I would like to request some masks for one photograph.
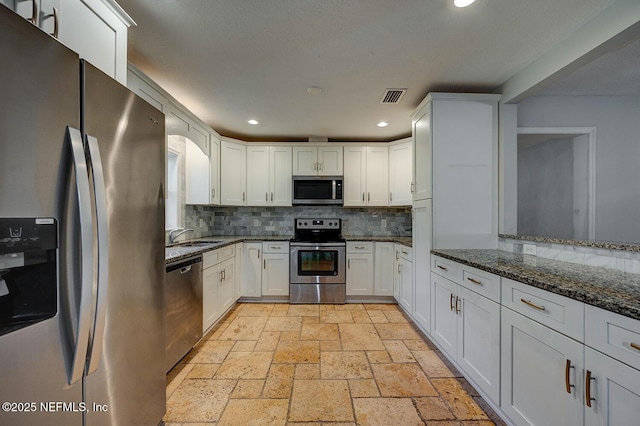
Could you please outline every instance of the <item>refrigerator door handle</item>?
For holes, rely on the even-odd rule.
[[[97,138],[89,135],[85,135],[91,167],[93,180],[97,229],[97,297],[91,343],[89,350],[87,375],[95,371],[98,367],[101,358],[105,324],[109,274],[109,253],[106,190],[102,162]]]
[[[71,148],[73,163],[76,179],[76,186],[79,208],[80,235],[81,245],[80,300],[78,309],[77,320],[76,337],[73,346],[72,361],[68,375],[68,383],[72,384],[80,380],[84,373],[91,322],[93,266],[93,224],[89,180],[87,166],[82,138],[80,131],[67,126],[66,133],[66,138],[69,142]]]

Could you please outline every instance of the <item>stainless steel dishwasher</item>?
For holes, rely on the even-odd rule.
[[[166,339],[166,370],[167,372],[202,338],[202,300],[201,296],[202,278],[202,255],[193,257],[166,264]]]

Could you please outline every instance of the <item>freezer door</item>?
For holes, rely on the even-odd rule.
[[[165,148],[164,141],[164,115],[124,87],[89,64],[84,62],[83,82],[84,94],[83,130],[88,141],[97,141],[106,191],[109,251],[109,277],[104,300],[98,299],[97,312],[106,305],[104,327],[96,326],[92,348],[101,347],[92,353],[85,382],[87,404],[97,404],[98,410],[87,412],[86,425],[138,424],[159,424],[165,412],[165,355],[164,340],[165,326],[164,303],[164,206],[163,185]],[[98,295],[106,289],[98,287],[94,290]],[[95,318],[99,325],[102,318]],[[103,413],[99,407],[107,408]]]
[[[70,246],[62,233],[74,228],[78,215],[76,183],[69,143],[65,143],[66,126],[79,128],[79,76],[77,55],[5,7],[0,5],[0,87],[0,218],[53,218],[59,225],[60,235],[55,268],[56,291],[52,295],[56,300],[56,311],[53,317],[0,336],[0,402],[10,402],[9,411],[0,410],[0,425],[80,425],[82,421],[82,395],[81,380],[70,386],[68,381],[77,329],[77,299],[74,295],[79,286],[77,234],[73,233],[75,242]]]

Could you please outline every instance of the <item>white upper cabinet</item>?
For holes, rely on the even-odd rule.
[[[345,165],[344,176],[344,206],[358,207],[363,206],[388,206],[388,147],[384,146],[352,147],[346,146],[344,150],[344,161]]]
[[[269,181],[270,189],[269,205],[274,206],[291,206],[292,198],[292,148],[283,146],[271,146],[269,159],[270,175]]]
[[[410,206],[412,202],[411,186],[412,180],[412,171],[413,167],[412,160],[412,143],[409,141],[389,147],[389,206]]]
[[[35,0],[31,1],[23,0],[4,0],[0,3],[10,8],[20,15],[76,52],[81,57],[124,85],[127,85],[127,30],[134,22],[114,0]]]
[[[221,145],[220,180],[221,184],[220,193],[222,205],[233,206],[242,206],[246,205],[246,156],[247,148],[245,145],[227,141],[222,141]]]
[[[432,168],[432,145],[431,122],[431,103],[429,102],[416,113],[412,122],[413,144],[413,168],[412,172],[413,178],[413,201],[415,201],[432,198],[431,178]]]
[[[292,167],[291,154],[291,147],[281,146],[247,146],[247,206],[291,206]]]
[[[293,175],[300,176],[343,176],[343,150],[342,146],[293,146]]]
[[[209,165],[210,175],[209,173],[210,183],[209,187],[210,193],[210,204],[216,205],[220,205],[220,141],[214,134],[210,134],[210,150]]]
[[[186,138],[186,168],[185,172],[186,184],[185,204],[209,204],[210,200],[210,192],[209,188],[210,182],[210,160],[208,154],[208,148],[206,152],[192,140]]]
[[[269,146],[248,146],[246,155],[247,167],[247,206],[265,206],[269,205],[269,177],[270,173],[269,169]]]
[[[420,105],[413,118],[414,158],[414,177],[415,189],[413,200],[433,198],[433,248],[441,249],[454,248],[495,248],[497,244],[498,212],[497,208],[498,116],[498,102],[501,95],[483,94],[465,94],[431,93]]]

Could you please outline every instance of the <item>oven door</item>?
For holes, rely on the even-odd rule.
[[[290,284],[306,284],[333,283],[344,284],[346,281],[346,245],[342,244],[318,243],[290,243]]]

